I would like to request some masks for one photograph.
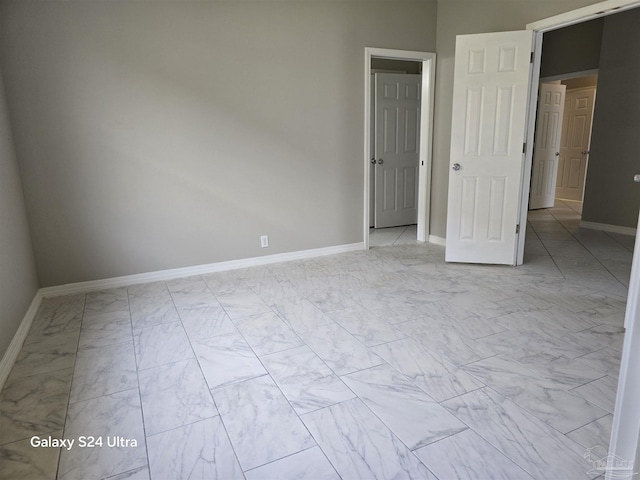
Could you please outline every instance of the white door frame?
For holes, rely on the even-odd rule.
[[[372,155],[370,144],[371,100],[371,58],[380,58],[422,62],[421,116],[418,189],[417,241],[427,242],[429,237],[432,146],[436,57],[436,53],[365,47],[364,104],[364,223],[363,237],[365,250],[369,249],[369,222],[371,195],[370,186],[370,162]]]
[[[640,295],[640,235],[637,235],[625,319],[626,330],[623,349],[609,450],[610,455],[628,462],[636,462],[634,471],[640,467],[639,449],[640,419],[640,367],[638,367],[640,359],[640,309],[638,302]],[[532,152],[535,126],[536,105],[535,100],[538,87],[543,33],[549,31],[638,7],[640,0],[607,0],[599,3],[528,24],[526,28],[535,32],[535,45],[529,109],[529,118],[521,202],[521,225],[526,223],[531,170]],[[518,252],[518,265],[523,261],[525,235],[521,234],[519,239]],[[605,479],[612,480],[615,472],[608,470]],[[628,478],[634,478],[630,471]]]

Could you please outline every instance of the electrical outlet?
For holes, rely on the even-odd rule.
[[[260,237],[261,247],[262,248],[266,248],[269,246],[269,242],[268,235],[263,235]]]

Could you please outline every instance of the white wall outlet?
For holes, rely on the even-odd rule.
[[[266,248],[269,246],[269,242],[268,235],[262,235],[260,238],[261,248]]]

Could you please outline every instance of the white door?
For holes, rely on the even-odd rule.
[[[376,129],[375,152],[375,227],[380,228],[417,223],[418,173],[420,113],[421,75],[376,73],[376,92],[375,119]]]
[[[456,41],[452,133],[450,160],[446,247],[446,261],[503,264],[515,264],[524,156],[524,144],[529,91],[531,56],[533,41],[533,31],[518,31],[458,36]]]
[[[568,91],[566,95],[562,140],[560,151],[556,197],[563,199],[582,201],[584,192],[592,125],[596,88],[591,86],[590,88]]]
[[[565,94],[566,86],[559,84],[541,84],[538,105],[535,135],[535,144],[533,158],[529,210],[554,207],[556,183],[563,119],[563,113],[565,105]]]

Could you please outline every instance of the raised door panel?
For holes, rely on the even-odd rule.
[[[567,188],[572,189],[578,189],[580,185],[580,176],[582,161],[581,156],[576,158],[571,158],[569,164],[568,175]]]
[[[396,194],[397,186],[397,168],[382,168],[383,183],[382,194],[383,199],[382,210],[384,212],[392,212],[397,210]]]
[[[383,143],[382,155],[394,155],[398,153],[398,126],[399,121],[397,108],[384,108],[383,111],[383,130],[382,128]]]
[[[404,119],[404,128],[403,144],[402,154],[417,155],[419,147],[419,114],[420,116],[419,108],[413,107],[406,107],[403,109]]]
[[[416,202],[417,196],[418,170],[417,167],[406,167],[402,169],[402,179],[403,183],[402,187],[403,197],[403,209],[413,209],[418,207]]]

